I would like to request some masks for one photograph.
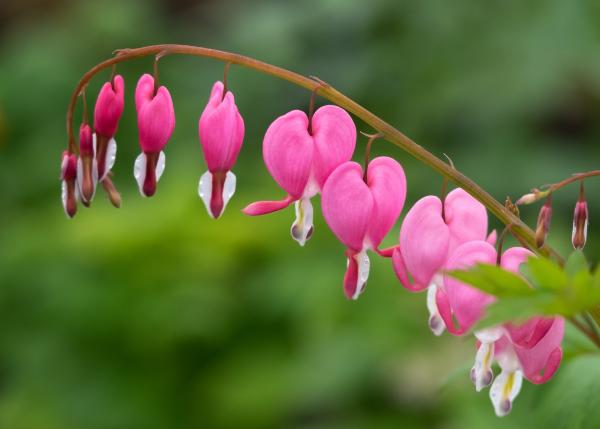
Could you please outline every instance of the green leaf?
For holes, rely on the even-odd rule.
[[[588,263],[585,256],[581,250],[576,250],[571,253],[566,262],[564,270],[569,277],[572,278],[578,273],[583,271],[588,272],[589,268]]]
[[[478,264],[467,271],[457,270],[449,272],[448,275],[492,295],[500,297],[529,296],[536,293],[522,276],[505,270],[495,265],[482,264]]]
[[[526,263],[527,267],[532,279],[533,284],[537,289],[552,290],[559,290],[564,288],[568,285],[569,279],[564,270],[557,264],[549,259],[540,257],[530,257]]]

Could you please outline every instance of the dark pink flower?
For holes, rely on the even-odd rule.
[[[98,179],[97,165],[94,154],[95,154],[91,128],[88,123],[82,123],[80,127],[79,136],[79,149],[80,155],[77,164],[77,181],[81,198],[84,203],[89,203],[93,199]]]
[[[364,289],[369,273],[370,262],[366,252],[370,249],[377,250],[381,242],[398,218],[403,207],[406,194],[406,178],[402,168],[398,162],[388,157],[379,157],[372,160],[368,165],[366,180],[363,180],[363,171],[361,166],[354,162],[343,163],[333,171],[325,183],[322,193],[322,207],[325,220],[338,239],[347,247],[348,266],[344,279],[344,291],[347,298],[356,300]]]
[[[167,143],[174,129],[175,123],[175,115],[172,100],[169,92],[163,85],[156,89],[154,79],[151,75],[145,74],[139,80],[136,88],[135,99],[138,118],[139,142],[143,153],[136,158],[134,169],[134,175],[137,181],[142,196],[152,196],[156,191],[156,185],[164,170],[165,164],[165,155],[163,149]]]
[[[312,236],[313,226],[313,210],[310,198],[320,192],[332,171],[341,164],[351,159],[356,143],[356,128],[350,116],[345,110],[333,105],[326,105],[317,110],[310,121],[304,112],[297,110],[292,111],[278,118],[269,126],[263,141],[263,154],[266,166],[271,175],[287,195],[282,201],[263,201],[252,203],[242,211],[249,215],[260,215],[280,210],[295,202],[296,219],[291,228],[292,237],[302,246]]]
[[[67,216],[71,218],[75,216],[77,209],[78,190],[77,187],[77,157],[75,154],[71,154],[67,151],[64,151],[62,155],[61,170],[61,174],[60,176],[62,193],[61,196],[63,207]]]
[[[111,82],[106,82],[102,87],[98,96],[94,111],[94,146],[97,165],[98,180],[102,181],[111,169],[115,162],[117,146],[114,138],[124,107],[124,81],[121,75],[115,75]]]
[[[223,82],[217,81],[213,86],[209,100],[199,120],[199,137],[208,171],[202,175],[198,188],[199,194],[205,205],[210,216],[217,218],[221,215],[229,200],[235,192],[236,182],[236,177],[231,171],[236,161],[243,142],[244,134],[244,122],[236,106],[234,96],[229,90],[225,95]]]

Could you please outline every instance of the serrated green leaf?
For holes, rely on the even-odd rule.
[[[485,264],[477,264],[468,271],[454,270],[447,274],[459,280],[485,292],[498,297],[530,296],[534,294],[535,292],[523,277],[517,274],[505,270],[498,266]]]
[[[581,250],[576,250],[571,253],[567,260],[565,265],[564,270],[569,277],[572,278],[580,272],[583,271],[589,272],[589,268],[588,263],[585,256]]]
[[[556,263],[546,258],[536,257],[530,257],[526,263],[528,267],[534,286],[538,289],[554,291],[566,288],[570,280],[564,270]]]

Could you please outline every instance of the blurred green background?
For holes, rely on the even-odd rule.
[[[118,66],[126,81],[126,107],[117,137],[119,144],[115,183],[124,196],[123,208],[114,210],[101,192],[89,211],[81,207],[75,219],[67,221],[59,202],[59,161],[66,142],[64,116],[69,96],[81,75],[116,49],[158,43],[188,43],[235,51],[328,81],[438,155],[449,154],[459,168],[501,200],[580,171],[598,168],[600,131],[600,2],[572,0],[522,1],[273,0],[151,1],[1,0],[0,11],[0,428],[20,429],[207,428],[600,428],[600,360],[586,340],[569,330],[565,343],[567,358],[557,376],[544,387],[525,383],[510,417],[496,419],[486,391],[476,394],[468,376],[475,350],[472,338],[435,338],[428,330],[424,295],[407,293],[397,282],[388,261],[373,257],[369,287],[357,303],[344,300],[341,284],[345,265],[343,249],[317,215],[315,237],[302,249],[289,238],[292,209],[260,218],[247,218],[239,212],[248,202],[283,196],[262,165],[261,138],[271,120],[293,108],[307,108],[309,95],[305,90],[240,67],[232,67],[229,82],[246,123],[245,145],[237,165],[238,191],[219,222],[209,219],[196,193],[197,179],[205,171],[197,138],[197,122],[213,82],[222,77],[222,64],[205,58],[167,57],[161,61],[161,80],[172,91],[178,123],[167,151],[167,169],[154,199],[141,199],[132,176],[132,162],[139,151],[132,91],[140,74],[151,70],[151,58],[140,59]],[[378,141],[374,153],[391,155],[403,163],[409,182],[408,204],[441,188],[441,178],[393,146]],[[577,186],[557,194],[550,242],[566,255],[570,246],[571,219]],[[589,182],[591,220],[587,255],[594,261],[600,256],[599,184]],[[90,83],[90,103],[110,71],[106,71]],[[522,216],[533,224],[539,206],[523,208]],[[360,138],[355,159],[361,159],[365,141]],[[383,244],[397,240],[398,224]],[[373,131],[357,120],[358,130]]]

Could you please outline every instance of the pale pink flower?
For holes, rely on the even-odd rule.
[[[228,90],[224,95],[224,84],[218,80],[213,86],[208,103],[203,111],[199,121],[199,138],[208,170],[200,179],[198,192],[205,205],[210,216],[217,218],[221,215],[235,191],[236,183],[236,177],[231,171],[236,161],[244,139],[244,122],[235,103],[234,94]]]
[[[399,239],[399,246],[395,247],[392,254],[394,270],[402,285],[413,292],[428,289],[427,306],[430,314],[429,326],[436,335],[441,335],[444,330],[444,323],[439,314],[435,300],[436,293],[443,283],[441,272],[451,253],[461,244],[475,240],[485,240],[488,226],[487,212],[484,206],[462,189],[458,188],[450,192],[443,202],[436,196],[427,196],[421,199],[409,210],[402,223]],[[489,240],[495,241],[495,234],[491,234]]]
[[[282,201],[263,201],[252,203],[242,211],[249,215],[260,215],[280,210],[295,202],[296,219],[291,228],[292,237],[303,246],[313,233],[313,210],[310,198],[320,192],[327,178],[336,167],[351,159],[356,143],[356,128],[350,116],[345,110],[333,105],[327,105],[318,109],[310,120],[304,112],[297,110],[292,111],[278,118],[269,126],[263,141],[263,155],[265,163],[271,175],[287,195]]]
[[[377,157],[369,163],[366,177],[363,181],[363,171],[360,165],[354,162],[346,162],[335,169],[324,185],[322,195],[322,207],[325,220],[338,239],[347,247],[346,254],[349,261],[344,279],[344,291],[347,298],[356,300],[365,288],[370,266],[367,250],[377,250],[381,242],[398,218],[403,207],[406,194],[406,178],[401,165],[390,157]]]

